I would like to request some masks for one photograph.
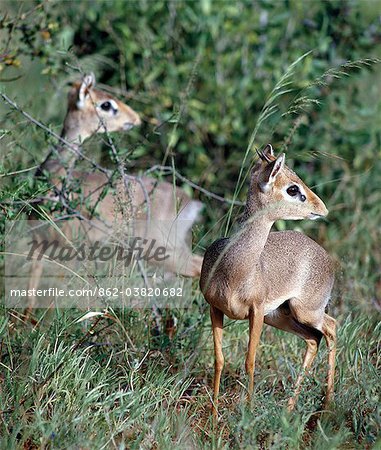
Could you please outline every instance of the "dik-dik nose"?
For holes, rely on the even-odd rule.
[[[140,117],[136,112],[135,114],[134,120],[133,122],[133,126],[140,126],[142,122]]]
[[[133,128],[133,127],[141,125],[141,120],[139,115],[131,109],[128,119],[128,120],[125,121],[123,125],[123,129],[127,131]]]
[[[321,199],[317,197],[318,198],[318,202],[317,213],[324,217],[328,215],[329,212],[327,208]]]
[[[327,216],[329,212],[327,208],[323,202],[317,195],[313,194],[314,196],[311,202],[313,206],[313,209],[310,214],[309,218],[314,219]]]

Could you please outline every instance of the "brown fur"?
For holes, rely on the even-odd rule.
[[[160,182],[150,177],[135,178],[131,176],[127,194],[124,182],[120,180],[116,184],[115,193],[108,193],[102,200],[98,202],[102,188],[110,182],[105,174],[73,171],[72,178],[81,188],[81,198],[84,204],[78,208],[83,216],[89,217],[89,207],[96,205],[96,215],[100,220],[92,218],[97,227],[88,227],[87,231],[91,240],[100,240],[106,238],[111,229],[117,231],[125,221],[132,218],[146,222],[149,215],[151,219],[173,222],[177,219],[188,219],[189,229],[182,229],[184,241],[180,243],[184,261],[189,260],[188,266],[179,272],[183,275],[193,277],[199,276],[201,271],[202,256],[192,255],[191,250],[185,241],[185,236],[202,208],[201,202],[192,200],[184,191],[167,182]],[[62,132],[62,137],[78,149],[81,142],[95,133],[118,131],[124,131],[141,123],[139,115],[130,107],[103,91],[94,89],[95,80],[93,75],[88,75],[80,82],[74,84],[69,92],[67,113]],[[35,174],[40,177],[44,172],[50,174],[50,178],[57,190],[61,190],[61,184],[77,156],[67,146],[61,145],[51,152]],[[42,272],[42,263],[35,261],[32,268],[28,289],[37,288]],[[99,105],[109,99],[117,104],[117,113],[102,111]],[[167,272],[178,273],[172,260],[168,260]],[[149,235],[149,239],[156,239],[158,247],[163,236]],[[29,313],[35,302],[35,298],[30,298],[27,313]],[[84,223],[78,220],[78,227],[84,228]],[[72,198],[79,198],[77,194],[70,194]],[[52,192],[51,198],[57,195]],[[66,238],[70,239],[70,231]]]
[[[325,337],[330,349],[330,363],[326,402],[332,397],[333,389],[335,338],[335,321],[324,313],[329,300],[334,280],[334,265],[330,257],[323,248],[307,236],[293,231],[269,232],[275,220],[312,218],[325,216],[328,212],[323,202],[284,163],[284,154],[275,159],[270,145],[253,169],[244,216],[244,223],[235,237],[218,240],[207,249],[202,268],[200,286],[206,300],[211,306],[212,327],[215,336],[216,376],[214,387],[214,413],[216,417],[219,380],[223,364],[221,347],[223,314],[234,319],[250,319],[250,333],[246,367],[249,377],[249,396],[253,389],[253,381],[255,354],[263,322],[301,336],[307,343],[307,351],[302,370],[309,368],[316,354],[321,335]],[[285,189],[294,184],[300,187],[306,200],[289,199]],[[299,394],[302,378],[302,374],[296,382],[294,394],[288,405],[293,408]]]
[[[79,138],[83,141],[95,133],[104,132],[101,121],[102,119],[106,126],[108,132],[119,131],[124,131],[126,125],[138,126],[142,123],[139,115],[130,107],[109,94],[103,91],[93,88],[93,82],[85,91],[84,105],[80,108],[77,106],[78,101],[79,91],[81,87],[81,82],[74,83],[68,94],[68,111],[64,123],[64,132],[70,142],[76,142]],[[118,106],[119,110],[117,115],[109,114],[96,107],[99,103],[108,100],[114,100]]]

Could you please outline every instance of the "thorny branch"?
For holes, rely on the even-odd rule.
[[[75,146],[53,131],[45,125],[20,108],[20,107],[5,94],[0,92],[0,97],[9,105],[15,110],[19,112],[31,122],[43,130],[49,135],[55,138],[59,142],[66,146],[70,151],[91,164],[93,167],[108,176],[110,171],[109,171],[93,161],[92,159],[88,157]]]

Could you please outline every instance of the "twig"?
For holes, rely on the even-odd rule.
[[[179,173],[176,169],[174,169],[170,166],[155,165],[149,169],[144,173],[148,174],[157,171],[159,171],[163,173],[172,174],[181,181],[189,185],[198,191],[209,197],[224,203],[227,203],[236,206],[243,206],[246,204],[240,201],[227,199],[203,188],[185,177]]]
[[[0,178],[4,177],[11,176],[26,172],[34,170],[38,168],[39,166],[40,165],[36,165],[29,168],[27,168],[20,170],[12,172],[1,174],[0,173]]]
[[[50,129],[45,125],[20,108],[20,107],[5,94],[0,92],[0,97],[9,105],[15,110],[19,112],[31,122],[37,126],[42,129],[48,134],[53,137],[59,142],[67,146],[70,151],[91,164],[95,168],[107,176],[110,171],[104,168],[85,155],[84,153],[79,150],[77,146],[69,142],[65,139]]]

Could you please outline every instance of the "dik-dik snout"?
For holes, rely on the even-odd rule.
[[[141,120],[138,114],[132,108],[103,91],[95,89],[95,77],[92,73],[85,76],[81,82],[75,83],[69,93],[68,104],[68,112],[64,126],[70,135],[76,136],[80,135],[82,141],[94,134],[99,133],[119,131],[128,131],[134,127],[141,124]]]
[[[324,217],[328,214],[328,210],[322,200],[308,188],[304,182],[290,169],[285,164],[285,154],[283,153],[276,158],[273,153],[270,143],[262,152],[258,152],[260,159],[254,167],[252,171],[249,197],[255,197],[256,205],[260,204],[262,208],[268,211],[266,214],[273,220],[285,219],[289,220],[314,219]]]

